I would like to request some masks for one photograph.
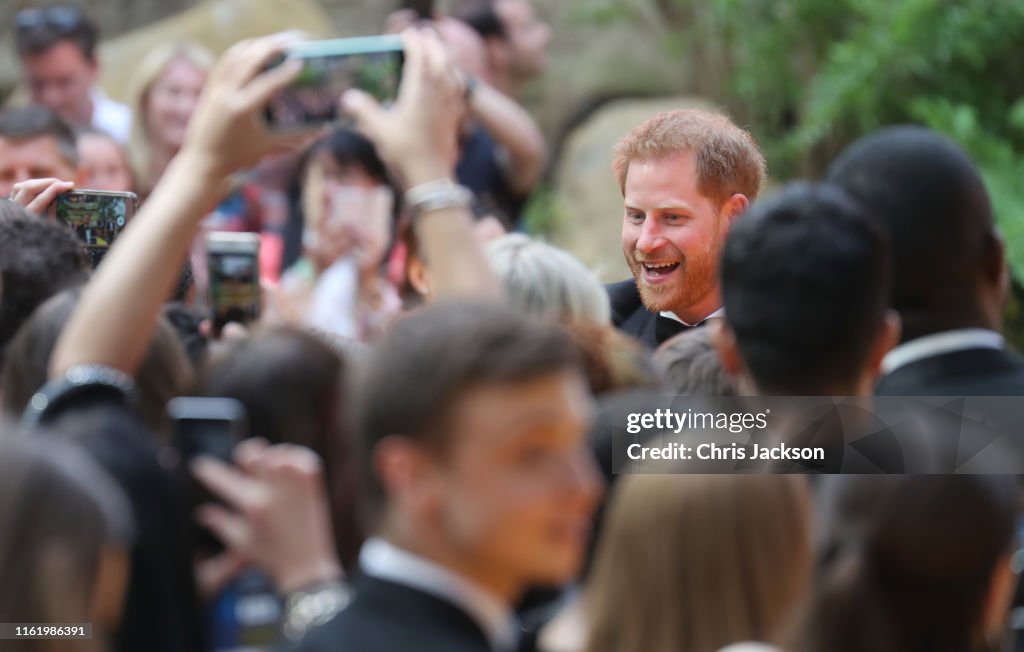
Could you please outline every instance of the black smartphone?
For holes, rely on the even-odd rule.
[[[235,399],[218,397],[177,397],[168,402],[167,411],[172,423],[172,437],[179,461],[178,466],[185,494],[187,516],[194,550],[202,554],[215,554],[224,548],[211,532],[197,524],[192,517],[194,510],[204,504],[220,501],[190,473],[189,462],[198,455],[207,455],[231,464],[234,447],[247,435],[247,417],[244,405]]]
[[[260,236],[254,233],[212,232],[207,236],[206,243],[209,294],[214,334],[219,335],[224,325],[232,321],[243,324],[253,321],[259,317],[261,306],[261,294],[259,264]]]
[[[168,402],[167,411],[173,425],[174,443],[182,462],[186,464],[197,455],[208,455],[226,462],[231,463],[233,449],[246,435],[246,411],[244,405],[235,399],[220,397],[177,397]]]
[[[108,248],[112,245],[124,227],[137,210],[138,200],[136,193],[106,191],[82,189],[74,190],[58,195],[54,205],[57,219],[69,226],[79,239],[94,268],[99,265]]]
[[[302,59],[303,67],[297,79],[270,100],[264,113],[269,126],[277,130],[299,129],[334,121],[338,118],[338,104],[340,96],[349,88],[357,88],[370,94],[383,103],[392,102],[397,96],[404,59],[402,37],[391,35],[312,41],[297,44],[290,49],[281,60]]]

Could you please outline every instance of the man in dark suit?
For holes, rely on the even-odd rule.
[[[621,245],[634,279],[608,286],[614,326],[653,348],[681,330],[702,324],[707,319],[720,316],[722,305],[718,280],[718,260],[731,224],[744,212],[759,192],[766,174],[764,159],[750,135],[724,116],[700,110],[677,110],[660,113],[627,134],[614,148],[614,170],[625,200]]]
[[[826,179],[844,189],[878,218],[890,236],[893,255],[893,284],[891,304],[900,314],[903,325],[901,343],[883,359],[883,375],[875,393],[882,395],[1024,395],[1024,361],[1007,350],[1000,334],[1002,310],[1008,285],[1008,273],[1002,240],[996,229],[987,192],[979,173],[964,151],[950,140],[926,128],[903,126],[883,130],[854,142],[831,166]]]
[[[303,651],[416,652],[512,652],[521,648],[520,631],[512,606],[532,585],[560,585],[574,579],[582,560],[601,482],[585,439],[591,401],[575,350],[566,335],[554,327],[533,322],[505,308],[483,304],[450,304],[427,307],[413,318],[399,322],[373,352],[357,385],[362,393],[356,417],[368,499],[365,506],[374,532],[361,551],[352,602],[329,622],[308,632],[297,648]]]
[[[882,231],[857,203],[835,186],[794,183],[761,203],[735,225],[723,252],[721,278],[726,317],[715,331],[715,340],[725,369],[737,377],[742,394],[793,396],[871,396],[883,357],[899,339],[899,317],[887,307],[891,274],[888,246]]]

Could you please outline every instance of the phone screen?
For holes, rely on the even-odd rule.
[[[260,294],[258,248],[252,251],[224,251],[209,248],[217,246],[212,242],[208,244],[207,254],[209,273],[209,284],[215,331],[219,333],[225,324],[232,321],[243,324],[248,323],[258,318],[260,310]]]
[[[82,190],[77,190],[58,195],[56,202],[56,215],[58,219],[68,225],[80,240],[94,267],[98,265],[106,251],[114,242],[136,210],[137,198],[133,193],[119,193]]]
[[[337,109],[340,96],[349,88],[359,88],[383,103],[393,101],[397,95],[404,57],[400,37],[382,36],[312,42],[298,46],[287,56],[302,59],[304,65],[296,80],[270,100],[266,109],[266,119],[275,129],[294,129],[333,121],[338,117]]]

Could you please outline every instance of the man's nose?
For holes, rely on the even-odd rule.
[[[645,254],[654,252],[663,245],[666,241],[662,230],[655,220],[648,218],[644,222],[641,228],[641,234],[636,245],[637,250]]]

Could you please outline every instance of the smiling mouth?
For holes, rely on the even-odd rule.
[[[673,263],[655,264],[641,263],[642,266],[647,275],[653,278],[659,278],[669,275],[679,267],[680,263],[677,262]]]

